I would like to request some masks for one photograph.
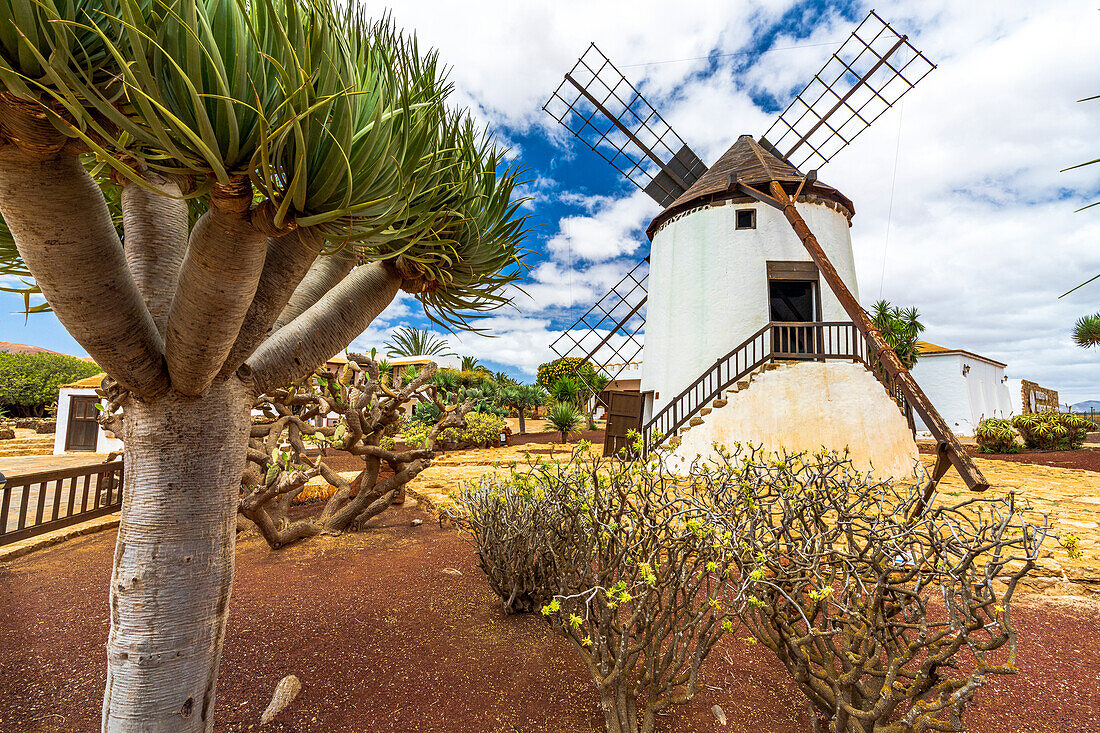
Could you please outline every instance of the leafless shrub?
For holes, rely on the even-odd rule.
[[[262,414],[253,418],[246,470],[243,477],[239,512],[252,521],[273,549],[302,539],[360,526],[387,509],[404,486],[431,463],[435,437],[446,428],[461,425],[470,406],[440,406],[445,416],[434,426],[424,448],[395,452],[393,436],[401,419],[401,406],[413,400],[435,398],[431,379],[436,367],[431,363],[403,387],[391,388],[380,375],[378,363],[369,357],[353,353],[335,375],[319,372],[296,384],[261,397],[255,406]],[[319,460],[307,456],[306,437],[315,444],[340,449],[364,458],[364,471],[356,483],[349,482]],[[291,519],[290,508],[310,480],[320,475],[336,489],[316,512]],[[313,421],[333,414],[340,418],[335,426],[319,427]],[[382,476],[384,466],[390,469],[389,475]]]
[[[491,585],[513,611],[542,603],[540,613],[568,640],[587,666],[599,691],[608,731],[612,733],[648,733],[654,729],[657,713],[671,705],[691,699],[698,690],[702,663],[723,632],[731,628],[729,604],[721,599],[734,552],[732,537],[707,521],[707,505],[691,496],[691,488],[670,480],[659,471],[660,462],[602,462],[589,456],[584,444],[565,465],[540,463],[513,470],[508,477],[486,479],[456,496],[457,509],[451,513],[458,526],[470,532]]]
[[[1010,601],[1018,581],[1032,568],[1048,529],[1045,518],[1039,527],[1022,518],[1013,497],[977,497],[950,507],[931,507],[919,501],[923,487],[875,481],[853,470],[848,458],[835,454],[766,456],[725,452],[721,466],[696,466],[693,477],[709,489],[717,522],[736,538],[742,590],[738,614],[756,641],[774,652],[809,699],[817,718],[815,729],[844,733],[898,733],[963,730],[962,712],[988,674],[1015,674],[1016,636],[1010,617]]]

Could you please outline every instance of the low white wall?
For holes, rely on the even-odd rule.
[[[873,470],[875,477],[906,479],[912,477],[919,458],[917,448],[904,416],[875,377],[860,364],[838,362],[803,362],[783,365],[778,369],[757,374],[748,388],[728,397],[728,404],[703,417],[703,424],[690,428],[672,455],[672,468],[681,470],[698,455],[708,458],[715,455],[713,442],[731,449],[734,443],[764,447],[768,452],[791,451],[848,450],[855,468],[862,471]]]
[[[59,393],[53,454],[58,455],[65,454],[65,447],[71,404],[71,396],[83,396],[96,397],[96,390],[92,388],[60,388]],[[100,426],[97,431],[96,453],[107,453],[122,449],[123,445],[122,441],[113,437],[109,437],[106,431]]]
[[[651,249],[645,334],[640,389],[655,392],[654,410],[659,410],[719,359],[770,321],[767,261],[810,261],[810,257],[782,213],[762,204],[729,203],[694,212],[671,222],[654,235]],[[822,205],[798,203],[798,208],[847,286],[858,296],[847,217]],[[820,281],[821,317],[826,321],[850,321],[846,313],[824,280]],[[735,211],[756,209],[757,228],[736,230]]]

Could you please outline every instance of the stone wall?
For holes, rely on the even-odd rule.
[[[1056,411],[1059,405],[1058,392],[1041,386],[1028,380],[1021,380],[1021,406],[1024,414],[1048,411]]]

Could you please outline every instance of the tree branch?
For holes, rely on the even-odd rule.
[[[355,252],[348,247],[336,252],[316,259],[293,293],[273,327],[276,331],[292,321],[316,303],[350,273],[355,263]]]
[[[128,268],[126,258],[100,188],[84,168],[75,152],[68,148],[53,156],[37,156],[12,145],[0,145],[0,208],[23,259],[61,323],[101,367],[131,392],[142,398],[155,398],[168,390],[169,383],[162,353],[163,341]]]
[[[316,259],[322,242],[322,236],[311,228],[295,229],[287,235],[269,238],[265,261],[256,292],[234,344],[221,371],[223,377],[235,371],[255,350],[272,331],[276,320]]]
[[[221,369],[236,339],[257,289],[267,251],[267,237],[251,223],[247,214],[251,199],[251,189],[246,180],[233,182],[221,189],[216,186],[211,198],[212,206],[194,226],[179,277],[179,284],[170,308],[166,338],[165,356],[173,388],[184,394],[199,395],[210,386]]]
[[[154,173],[145,176],[162,194],[157,193],[130,181],[124,182],[121,198],[124,234],[124,252],[129,269],[160,334],[164,335],[167,325],[169,309],[176,289],[182,262],[187,249],[188,231],[188,207],[186,201],[179,197],[181,193],[179,185]]]
[[[280,329],[258,348],[246,363],[252,369],[256,393],[264,393],[296,381],[319,366],[358,336],[395,297],[403,280],[387,262],[375,262],[358,268],[341,281],[315,304],[290,323]]]

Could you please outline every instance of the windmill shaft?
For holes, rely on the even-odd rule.
[[[906,42],[907,36],[903,35],[884,55],[880,56],[877,62],[839,99],[837,103],[822,116],[818,120],[786,153],[783,157],[789,159],[791,155],[813,135],[856,91],[864,85],[867,81],[887,60],[897,50]]]
[[[772,180],[770,187],[773,197],[780,202],[785,216],[817,266],[821,276],[828,284],[858,329],[868,341],[885,369],[905,397],[920,416],[938,442],[939,454],[944,453],[957,470],[969,488],[974,491],[984,491],[990,485],[943,419],[850,291],[795,206],[795,201],[788,196],[779,182]],[[937,465],[924,500],[926,502],[943,468],[942,458],[937,460]]]
[[[571,73],[566,73],[565,78],[598,110],[609,120],[648,157],[680,187],[680,193],[687,190],[688,185],[668,166],[628,128],[614,115],[586,89],[572,77]]]

